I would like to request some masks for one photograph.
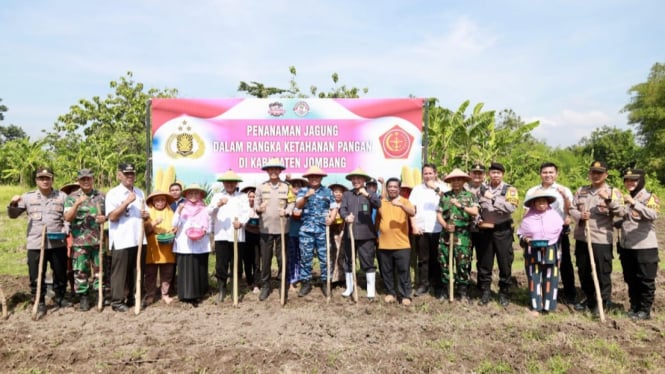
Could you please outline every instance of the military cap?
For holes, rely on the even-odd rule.
[[[603,173],[607,172],[608,167],[606,163],[603,161],[597,161],[599,160],[595,161],[590,165],[590,171],[602,172]]]

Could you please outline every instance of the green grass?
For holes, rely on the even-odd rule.
[[[8,206],[12,196],[24,193],[28,189],[15,186],[0,186],[0,203],[5,211],[0,216],[0,274],[7,275],[27,275],[26,256],[25,248],[26,242],[26,238],[27,220],[25,214],[16,219],[10,219],[7,214],[6,206]]]

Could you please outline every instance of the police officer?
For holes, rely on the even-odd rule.
[[[454,280],[449,279],[449,252],[452,248],[455,261],[455,285],[461,301],[468,301],[467,291],[470,277],[472,257],[472,246],[469,228],[474,219],[479,213],[477,198],[473,193],[464,189],[464,183],[470,181],[471,177],[459,169],[455,169],[444,178],[444,182],[449,183],[453,189],[443,194],[437,214],[437,219],[444,229],[444,232],[440,238],[440,245],[439,262],[441,266],[443,289],[443,298],[448,299],[448,284]],[[453,233],[453,243],[450,242],[450,233]]]
[[[326,233],[325,227],[331,225],[338,210],[334,207],[334,198],[332,192],[329,188],[322,185],[321,181],[327,174],[317,166],[311,166],[303,176],[308,180],[309,185],[299,190],[296,199],[296,208],[302,210],[301,217],[302,224],[300,230],[299,240],[300,244],[300,273],[299,277],[302,284],[298,296],[302,297],[311,292],[312,286],[311,282],[312,278],[311,270],[314,250],[318,253],[322,284],[321,288],[323,295],[327,296],[326,280],[327,281]]]
[[[586,297],[586,303],[584,300],[575,305],[575,310],[582,311],[588,307],[594,314],[598,313],[594,283],[592,277],[587,238],[585,230],[588,229],[591,242],[602,300],[606,309],[616,307],[611,302],[611,293],[612,289],[611,278],[612,265],[613,221],[615,216],[620,216],[622,212],[623,197],[619,190],[610,186],[605,182],[608,176],[606,163],[602,161],[594,161],[589,167],[589,178],[592,184],[579,188],[574,196],[570,212],[571,217],[577,222],[574,232],[576,262],[582,290]]]
[[[79,296],[79,310],[84,311],[91,309],[88,297],[90,288],[89,283],[89,278],[91,274],[91,266],[94,279],[93,289],[98,289],[100,283],[98,278],[99,270],[99,252],[100,226],[105,220],[103,208],[105,204],[105,198],[103,193],[93,188],[93,172],[88,169],[81,169],[78,173],[78,181],[80,188],[68,196],[65,201],[64,219],[70,223],[73,240],[73,252],[72,259],[75,283],[75,291]]]
[[[46,288],[42,286],[40,295],[36,295],[38,272],[42,271],[42,280],[46,271],[46,262],[50,263],[53,274],[55,297],[55,304],[59,307],[66,307],[71,305],[65,298],[67,270],[67,250],[65,240],[65,230],[63,217],[66,194],[53,188],[54,173],[50,168],[42,166],[35,171],[35,178],[37,189],[20,195],[13,196],[8,207],[8,214],[10,218],[16,218],[26,211],[28,220],[27,231],[27,254],[31,293],[39,298],[37,314],[37,318],[41,318],[46,312],[45,296]],[[44,267],[39,269],[40,248],[44,245]],[[61,238],[52,236],[44,238],[42,234],[44,227],[48,233],[57,233],[62,234]]]
[[[658,268],[658,242],[653,222],[657,219],[660,207],[659,200],[656,196],[645,189],[645,174],[643,170],[629,169],[624,174],[624,185],[629,194],[624,195],[625,204],[621,224],[621,230],[620,241],[618,250],[622,265],[624,279],[627,284],[630,303],[630,309],[628,314],[632,319],[641,320],[650,319],[650,314],[654,300],[656,287],[655,280]]]
[[[512,243],[513,239],[512,214],[518,205],[518,192],[516,188],[503,181],[505,168],[501,163],[493,162],[489,169],[490,182],[485,188],[481,187],[479,201],[481,208],[481,219],[478,225],[481,235],[477,248],[478,286],[481,291],[481,298],[478,305],[485,305],[489,303],[491,290],[492,270],[496,254],[499,271],[499,303],[505,307],[509,304],[509,290],[511,283],[511,270],[514,257]]]
[[[286,167],[276,158],[268,161],[261,169],[268,173],[269,180],[261,184],[256,190],[255,211],[260,217],[259,227],[260,231],[261,271],[261,291],[259,297],[260,301],[266,300],[271,292],[270,280],[271,276],[271,266],[274,249],[280,271],[282,264],[282,251],[280,233],[288,233],[288,222],[285,218],[292,212],[294,204],[288,203],[290,191],[289,185],[280,179],[280,174]]]

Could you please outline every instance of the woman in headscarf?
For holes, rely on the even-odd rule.
[[[523,218],[517,233],[520,239],[520,244],[524,248],[525,268],[528,280],[530,299],[530,308],[532,315],[536,316],[542,313],[546,313],[556,310],[557,303],[558,273],[558,266],[561,256],[561,252],[557,245],[562,228],[563,220],[559,214],[551,208],[550,204],[556,201],[556,197],[547,191],[539,191],[527,197],[524,204],[529,210]]]
[[[208,193],[197,184],[191,184],[183,192],[186,201],[179,205],[173,217],[173,227],[178,228],[173,250],[177,255],[176,261],[177,265],[177,284],[178,298],[182,301],[192,303],[195,307],[208,292],[208,259],[210,247],[207,235],[210,220],[209,215],[203,200]]]
[[[659,206],[659,201],[657,197],[645,189],[645,178],[644,171],[635,169],[628,169],[623,177],[625,189],[630,193],[624,195],[623,219],[620,223],[621,227],[618,250],[623,270],[624,279],[627,284],[630,303],[630,309],[628,313],[631,319],[640,320],[650,319],[650,312],[655,298],[655,279],[658,268],[658,243],[655,230],[654,223],[658,216]]]

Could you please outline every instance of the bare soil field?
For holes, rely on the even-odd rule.
[[[286,306],[280,306],[278,289],[266,301],[260,302],[257,295],[243,287],[239,307],[233,307],[230,296],[221,304],[215,303],[215,292],[197,307],[184,303],[155,303],[138,314],[113,312],[109,306],[102,311],[79,312],[77,306],[58,309],[50,305],[46,316],[38,321],[31,321],[27,276],[0,276],[0,284],[7,296],[10,314],[6,320],[0,320],[0,372],[37,373],[79,372],[92,373],[138,372],[207,373],[486,373],[566,373],[665,373],[665,275],[661,269],[658,278],[655,309],[651,320],[634,322],[620,311],[610,312],[604,324],[587,313],[575,312],[571,306],[560,304],[556,313],[535,317],[528,314],[524,271],[514,271],[516,283],[510,305],[504,309],[495,300],[488,306],[478,306],[475,293],[472,304],[437,300],[431,296],[415,297],[412,306],[384,303],[380,287],[378,300],[370,304],[362,290],[358,305],[340,296],[343,288],[335,288],[329,305],[317,287],[303,299],[291,291]],[[620,270],[614,272],[614,301],[628,307],[627,293]],[[660,238],[665,238],[661,223]]]

